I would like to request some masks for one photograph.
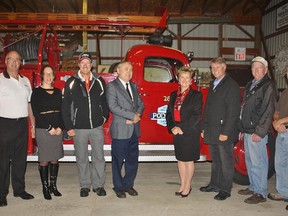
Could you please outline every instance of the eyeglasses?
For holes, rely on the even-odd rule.
[[[21,59],[19,58],[8,57],[7,60],[9,63],[15,63],[13,62],[20,63],[21,63]]]

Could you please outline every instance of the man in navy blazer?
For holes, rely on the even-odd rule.
[[[138,139],[140,136],[140,122],[142,113],[144,109],[144,105],[140,97],[136,84],[130,81],[133,73],[133,68],[131,62],[125,61],[118,64],[117,68],[118,78],[107,85],[107,99],[110,110],[113,115],[110,130],[112,141],[111,153],[112,157],[112,170],[114,190],[118,198],[125,198],[127,193],[132,196],[137,196],[138,192],[133,188],[138,168],[138,158],[139,154],[138,143]],[[122,177],[121,171],[125,160],[125,173]]]

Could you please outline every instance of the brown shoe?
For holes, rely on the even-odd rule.
[[[287,199],[283,197],[278,193],[269,193],[268,196],[269,199],[276,201],[283,201],[288,202],[288,199]]]
[[[260,194],[253,194],[252,196],[244,200],[245,203],[252,204],[257,204],[261,202],[266,202],[266,198],[265,198]]]
[[[138,192],[132,187],[131,187],[126,190],[124,191],[127,192],[129,195],[134,196],[138,196]]]
[[[238,191],[238,194],[243,195],[252,195],[255,193],[248,188],[244,189],[242,189]]]

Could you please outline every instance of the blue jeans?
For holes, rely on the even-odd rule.
[[[250,134],[246,134],[245,132],[244,137],[245,157],[246,165],[250,182],[249,187],[250,190],[254,191],[254,193],[260,194],[264,197],[267,197],[267,186],[268,166],[268,157],[266,145],[268,140],[268,136],[267,135],[258,142],[253,142],[252,139],[252,135]]]
[[[276,140],[275,164],[276,178],[276,189],[279,194],[285,198],[288,199],[288,130],[285,131],[287,132],[282,133],[278,133]]]

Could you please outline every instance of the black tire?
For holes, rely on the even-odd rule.
[[[236,184],[243,185],[249,185],[249,180],[248,175],[244,175],[239,172],[235,169],[234,170],[234,177],[233,179]]]
[[[269,132],[268,137],[268,141],[267,148],[269,148],[270,155],[269,158],[268,175],[268,179],[272,177],[274,175],[275,171],[274,165],[275,157],[275,142],[276,138],[275,134]],[[248,175],[245,175],[237,171],[239,170],[235,169],[234,170],[234,177],[233,179],[235,183],[242,185],[249,185],[249,180]]]

